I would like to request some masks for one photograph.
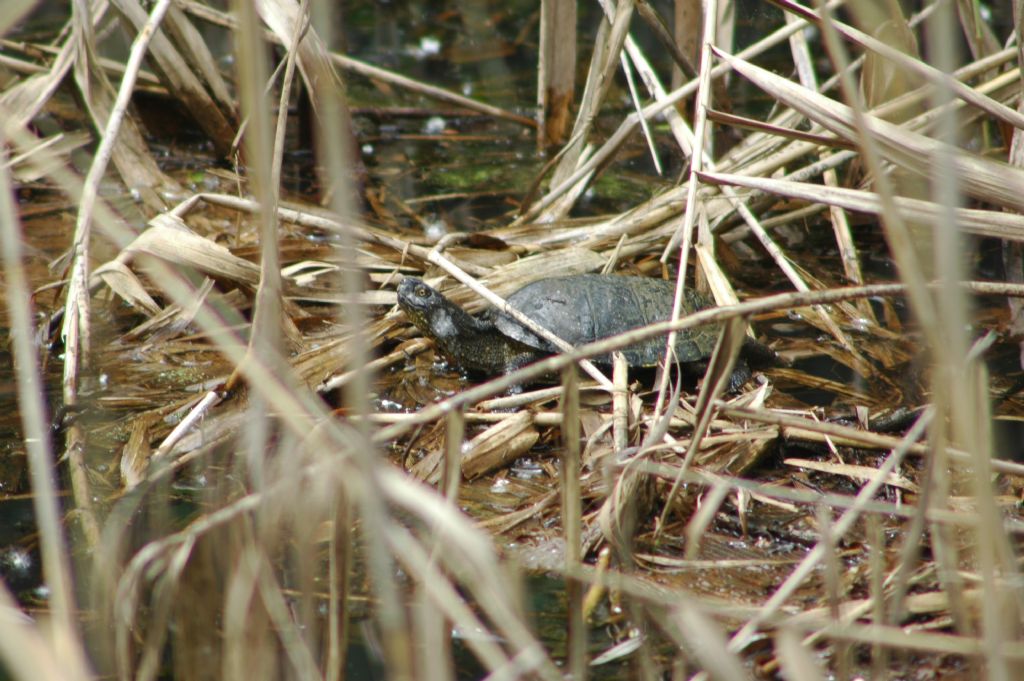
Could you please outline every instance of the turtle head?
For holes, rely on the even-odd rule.
[[[418,278],[405,277],[400,283],[397,289],[398,304],[412,323],[416,326],[427,336],[446,345],[457,340],[460,334],[473,329],[477,326],[476,320],[446,298],[439,292]]]
[[[448,302],[439,292],[418,278],[406,277],[399,284],[397,290],[397,298],[398,304],[411,322],[423,332],[431,334],[429,318],[431,311]]]

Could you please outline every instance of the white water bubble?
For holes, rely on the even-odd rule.
[[[9,571],[20,575],[24,575],[30,571],[33,565],[33,560],[31,555],[28,551],[18,547],[12,547],[6,551],[2,557],[2,561]]]
[[[417,53],[420,57],[434,56],[440,53],[442,44],[439,38],[432,36],[423,36],[420,41]]]
[[[869,319],[862,317],[856,317],[851,322],[851,326],[853,330],[863,333],[867,333],[870,329],[873,323]]]
[[[438,241],[448,233],[447,225],[441,220],[434,220],[426,224],[424,230],[425,235],[428,240],[433,243]]]
[[[437,135],[444,132],[447,124],[445,119],[440,116],[432,116],[426,120],[423,129],[423,133],[430,135]]]

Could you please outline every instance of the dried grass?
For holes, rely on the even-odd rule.
[[[15,678],[156,677],[171,676],[343,678],[357,618],[370,617],[389,678],[454,678],[451,632],[486,632],[459,641],[491,676],[554,678],[586,676],[588,665],[634,660],[637,676],[690,672],[718,678],[746,678],[752,642],[770,635],[771,654],[758,655],[758,670],[801,679],[898,670],[900,656],[942,653],[992,678],[1015,678],[1023,662],[1019,495],[1024,466],[993,457],[991,401],[998,386],[981,360],[986,345],[967,336],[970,295],[1024,298],[1021,283],[966,282],[966,235],[999,239],[1010,261],[1024,234],[1024,172],[1017,152],[964,149],[958,129],[999,125],[1018,153],[1024,121],[1017,58],[974,13],[936,5],[927,21],[936,41],[963,27],[974,61],[932,65],[859,29],[835,21],[837,2],[811,9],[783,0],[786,24],[737,55],[720,42],[719,12],[707,16],[696,79],[669,92],[633,36],[632,2],[601,3],[605,16],[569,139],[551,167],[547,191],[505,228],[492,230],[510,250],[450,238],[438,243],[364,223],[358,214],[344,89],[336,66],[521,125],[532,121],[327,51],[334,21],[327,3],[235,2],[231,16],[192,2],[156,2],[148,17],[134,0],[115,1],[135,44],[123,69],[99,58],[98,22],[79,2],[56,48],[0,56],[19,73],[0,95],[0,117],[11,160],[0,167],[4,188],[42,179],[78,205],[76,228],[62,275],[63,404],[79,405],[99,299],[117,299],[147,319],[118,338],[126,346],[209,353],[224,367],[219,379],[152,409],[134,411],[119,463],[121,493],[100,499],[86,453],[93,433],[74,420],[63,442],[72,490],[71,533],[60,522],[45,413],[16,213],[7,190],[0,199],[6,294],[45,579],[51,591],[48,624],[29,621],[1,588],[0,655]],[[391,291],[400,274],[421,272],[457,303],[475,311],[541,276],[612,269],[622,262],[649,273],[671,265],[679,272],[677,294],[692,281],[710,290],[723,306],[668,321],[580,347],[451,395],[410,414],[380,413],[370,397],[382,372],[430,348],[410,338]],[[912,357],[892,308],[870,306],[866,299],[908,296],[931,356],[927,391],[896,436],[871,431],[870,391],[780,368],[736,396],[725,392],[748,319],[788,312],[829,333],[823,354],[883,386],[894,382],[883,371]],[[161,172],[138,130],[129,98],[155,83],[191,113],[221,155],[230,154],[239,133],[246,163],[240,196],[183,191]],[[726,324],[695,400],[662,373],[653,407],[629,385],[622,365],[611,380],[585,359],[711,321]],[[679,183],[620,214],[574,222],[565,218],[639,130],[655,159],[682,153],[689,163]],[[268,116],[270,92],[288,109],[295,70],[312,100],[330,207],[285,205],[279,194],[285,118]],[[70,73],[99,142],[84,180],[69,162],[80,138],[41,140],[27,129]],[[521,567],[540,567],[567,579],[567,647],[559,656],[543,645],[523,609]],[[776,560],[765,551],[715,560],[715,528],[734,522],[740,533],[770,512],[790,513],[802,548]],[[813,210],[827,211],[848,288],[838,273],[802,270],[774,232]],[[514,509],[485,514],[472,503],[481,479],[504,483],[512,461],[562,437],[556,460],[541,459],[545,484],[526,482]],[[765,253],[794,291],[738,300],[723,245]],[[878,216],[901,281],[867,285],[849,214]],[[777,103],[768,121],[750,121],[716,110],[724,76],[746,79]],[[858,407],[858,427],[833,422],[785,397],[786,385],[823,389]],[[135,235],[98,192],[111,160],[125,186],[137,190],[147,227]],[[239,68],[232,86],[223,81],[196,23],[209,22],[235,31]],[[608,598],[633,631],[597,656],[587,648],[587,626]],[[259,227],[258,265],[207,230],[210,213]],[[189,523],[173,520],[171,482],[199,468],[210,480]],[[595,125],[621,68],[635,108],[605,140]],[[759,64],[765,49],[788,40],[797,81]],[[714,148],[714,126],[744,124],[745,138],[724,153]],[[562,375],[561,387],[490,399],[547,375]],[[285,253],[286,233],[332,234],[333,249],[304,242]],[[495,550],[495,537],[525,537],[535,550],[507,555]],[[310,332],[311,310],[330,305],[337,314],[327,331]],[[825,48],[836,75],[819,86],[812,53]],[[116,244],[116,256],[97,266],[89,256],[98,237]],[[543,135],[558,136],[565,110],[542,111]],[[886,30],[912,37],[921,18],[894,17]],[[273,77],[263,59],[271,42],[282,49],[284,68]],[[696,569],[720,587],[714,594],[678,577]],[[805,450],[758,468],[777,443]],[[653,121],[665,121],[673,151],[659,151]],[[868,55],[859,85],[847,47]],[[567,54],[545,54],[555,84]],[[1,34],[29,4],[20,3],[0,18]],[[676,105],[695,96],[693,129]],[[583,363],[597,383],[580,387],[574,366]],[[337,390],[343,406],[333,414],[321,396]],[[771,572],[743,593],[752,566]],[[643,20],[657,24],[654,7],[642,2]],[[808,458],[818,445],[834,461]]]

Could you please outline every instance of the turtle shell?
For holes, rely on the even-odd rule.
[[[572,345],[579,345],[668,319],[671,315],[675,286],[673,282],[649,278],[612,275],[584,274],[542,279],[525,286],[508,297],[508,303]],[[695,362],[709,358],[714,349],[719,331],[719,325],[704,325],[678,333],[676,345],[677,359],[682,362]],[[547,353],[557,352],[556,348],[524,327],[506,314],[493,312],[493,323],[501,333],[528,346]],[[629,364],[638,367],[654,366],[663,358],[665,338],[659,337],[629,346],[623,351]],[[688,314],[714,305],[708,298],[690,289],[685,289],[682,314]],[[595,357],[598,362],[610,363],[610,356]]]

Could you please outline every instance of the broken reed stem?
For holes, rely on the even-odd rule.
[[[628,365],[622,352],[614,352],[613,357],[613,379],[614,389],[612,399],[613,404],[612,411],[612,427],[614,450],[616,454],[623,452],[629,445],[629,412],[630,394],[628,388]]]
[[[1021,571],[1015,549],[1008,540],[1007,534],[1001,531],[1002,515],[993,498],[993,470],[989,426],[991,419],[989,408],[988,373],[983,362],[973,358],[966,367],[967,387],[975,413],[971,423],[973,429],[970,489],[977,501],[980,522],[975,527],[976,556],[982,581],[982,636],[985,647],[987,670],[999,670],[993,677],[1013,678],[1020,674],[1021,664],[1009,665],[1002,652],[1007,646],[1019,644],[1021,629],[1021,615],[1024,610],[1024,597],[1021,593]]]
[[[589,621],[593,612],[604,599],[607,594],[607,589],[603,578],[608,572],[612,551],[607,545],[600,548],[594,568],[593,578],[583,600],[582,610],[584,620]]]
[[[846,279],[849,283],[857,285],[864,283],[861,271],[857,250],[845,211],[841,207],[829,206],[829,212]],[[814,91],[818,91],[819,87],[806,34],[798,31],[790,39],[791,49],[801,84]],[[837,172],[833,167],[824,171],[822,178],[825,186],[834,188],[840,186]],[[875,321],[873,309],[867,301],[862,299],[858,303],[858,312],[868,320]],[[818,156],[825,160],[835,152],[826,145]],[[785,12],[786,23],[791,23],[797,20],[795,16]]]
[[[72,408],[79,403],[78,380],[82,359],[88,357],[90,349],[89,248],[94,209],[98,200],[99,185],[108,167],[149,43],[171,5],[171,0],[160,0],[154,6],[147,21],[134,40],[116,98],[82,188],[71,250],[72,258],[61,335],[65,342],[65,359],[62,385],[64,405]],[[70,465],[73,494],[81,517],[84,536],[91,553],[99,543],[99,523],[95,516],[84,454],[87,445],[84,429],[74,422],[67,430],[65,451]]]
[[[348,598],[351,593],[351,577],[354,560],[352,523],[353,519],[351,503],[347,495],[338,495],[333,499],[334,509],[333,518],[334,528],[329,541],[330,556],[328,564],[329,591],[328,610],[328,646],[325,675],[326,681],[338,681],[343,678],[348,652],[351,609],[347,608]]]
[[[564,367],[562,374],[562,410],[565,418],[561,428],[563,443],[561,467],[562,519],[565,544],[565,562],[567,574],[577,569],[581,562],[582,532],[582,514],[580,439],[581,433],[578,383],[575,366]],[[568,670],[572,678],[584,680],[587,667],[587,630],[583,617],[583,585],[574,578],[566,578],[568,633]]]
[[[697,96],[695,106],[694,139],[686,187],[687,191],[686,204],[682,222],[665,247],[662,256],[662,261],[667,262],[668,256],[682,240],[678,257],[679,280],[685,281],[692,239],[698,207],[696,196],[700,184],[697,175],[704,168],[705,144],[708,140],[707,129],[707,114],[711,99],[711,46],[715,36],[717,21],[717,0],[709,0],[704,3],[704,19],[701,49],[701,59],[697,81]],[[681,286],[677,286],[676,295],[673,308],[673,319],[677,318],[681,300]],[[670,353],[674,340],[674,334],[667,349]],[[659,391],[664,391],[666,385],[664,381]]]
[[[284,113],[279,111],[276,134],[271,121],[268,86],[269,67],[259,44],[251,32],[258,24],[254,9],[238,16],[242,26],[237,47],[237,73],[241,111],[246,122],[241,147],[247,166],[248,183],[259,209],[256,213],[260,251],[260,277],[253,305],[253,314],[246,361],[236,369],[226,383],[230,389],[241,376],[245,366],[256,358],[265,364],[286,383],[286,376],[279,369],[284,348],[281,330],[285,322],[281,299],[282,283],[276,214],[280,192],[279,186],[280,160],[283,156]],[[249,440],[251,464],[265,459],[268,453],[268,443],[260,441],[259,430],[248,431],[255,437]],[[287,99],[291,91],[289,77],[294,74],[295,51],[290,49],[285,62],[285,84],[290,86],[281,93],[282,106],[287,110]],[[260,399],[254,399],[249,406],[255,424],[266,420],[265,403]]]
[[[576,35],[577,7],[575,0],[542,0],[540,12],[540,43],[538,53],[537,99],[538,105],[538,148],[542,150],[550,146],[563,144],[575,88],[577,45]]]
[[[696,420],[689,445],[680,467],[679,473],[668,494],[657,527],[655,537],[659,536],[666,523],[673,499],[707,432],[713,415],[718,397],[724,393],[731,380],[732,371],[745,335],[744,329],[745,323],[741,318],[735,317],[724,324],[709,362],[704,381],[696,402],[694,410]]]
[[[444,473],[439,489],[453,506],[457,507],[461,475],[462,454],[465,434],[465,415],[461,408],[450,411],[446,419]]]
[[[62,673],[73,679],[89,677],[76,616],[77,609],[70,557],[62,524],[62,514],[57,498],[57,485],[54,477],[55,465],[43,384],[39,367],[29,285],[26,273],[20,225],[12,200],[13,194],[7,165],[0,163],[0,248],[4,277],[4,295],[7,306],[23,440],[28,460],[34,513],[38,529],[44,581],[50,591],[51,634]],[[90,507],[78,509],[89,516],[85,525],[89,550],[96,546],[98,531]],[[12,603],[2,606],[11,618],[21,611]],[[72,468],[73,477],[77,469],[84,475],[84,468]],[[4,138],[0,134],[0,149],[4,148]]]
[[[421,583],[415,591],[412,623],[418,632],[415,643],[414,650],[424,663],[418,666],[418,673],[427,678],[454,679],[452,667],[452,622],[447,621],[440,609],[428,608],[427,586]],[[465,415],[461,409],[455,409],[448,414],[445,425],[443,472],[437,489],[452,508],[458,508],[458,498],[462,474],[461,469],[465,432]],[[445,549],[441,541],[434,541],[430,549],[430,563],[441,563],[438,569],[446,579],[450,576],[438,556]]]
[[[717,0],[706,0],[703,9],[704,17],[697,90],[698,95],[695,104],[695,120],[689,170],[686,185],[687,194],[683,219],[679,227],[670,238],[662,254],[662,261],[667,263],[669,255],[680,241],[675,288],[670,319],[675,321],[680,317],[694,232],[698,211],[704,211],[703,203],[698,204],[696,197],[700,185],[698,173],[704,168],[705,144],[708,140],[707,129],[707,112],[711,99],[711,58],[710,47],[715,37],[717,21]],[[670,378],[670,371],[663,371],[660,376],[654,413],[655,420],[662,413]],[[675,352],[678,331],[671,331],[666,338],[663,363],[665,367],[671,366]],[[670,504],[666,504],[662,517],[663,522],[668,508]]]
[[[708,531],[721,507],[732,488],[727,478],[721,478],[712,484],[706,494],[702,495],[701,501],[687,523],[684,534],[686,539],[685,550],[685,559],[694,561],[699,554],[702,539]],[[674,480],[682,480],[687,473],[680,464],[678,476]],[[659,533],[664,525],[666,513],[664,512],[657,528]],[[665,507],[669,508],[670,498],[666,497]]]
[[[397,530],[398,525],[394,515],[385,503],[386,491],[382,477],[388,468],[368,437],[368,423],[355,424],[361,446],[353,448],[353,460],[362,484],[356,500],[365,543],[367,567],[374,593],[379,600],[372,612],[379,626],[389,676],[399,681],[414,678],[413,651],[408,618],[399,586],[394,580],[397,557],[383,538]],[[351,130],[344,94],[339,82],[333,79],[317,92],[319,113],[328,124],[320,126],[316,138],[318,155],[324,165],[322,179],[324,186],[332,187],[329,204],[331,211],[340,221],[355,222],[357,195],[354,185],[355,178],[351,163],[355,153],[351,147],[354,141],[347,136]],[[371,379],[365,311],[359,305],[349,305],[339,310],[339,322],[350,330],[348,345],[350,365],[353,375],[343,388],[343,399],[351,414],[364,415],[370,412]],[[354,234],[350,230],[340,233],[339,243],[342,271],[342,291],[348,295],[355,295],[363,287]],[[338,25],[331,3],[314,2],[312,6],[312,29],[325,45],[334,43],[333,29]],[[336,75],[331,68],[324,70],[323,77]]]
[[[886,543],[883,525],[878,515],[870,514],[865,517],[865,530],[869,553],[868,559],[869,579],[869,598],[871,605],[871,620],[873,624],[882,626],[885,622]],[[871,647],[871,660],[872,678],[883,678],[884,670],[887,666],[887,651],[883,646],[876,644]]]
[[[852,112],[854,130],[865,167],[874,179],[875,189],[881,203],[884,232],[901,279],[907,284],[910,305],[932,347],[937,347],[941,341],[938,332],[935,306],[927,294],[925,278],[913,237],[897,208],[892,183],[883,168],[883,153],[877,140],[870,132],[869,121],[852,76],[846,69],[850,60],[844,46],[840,40],[835,21],[827,7],[822,6],[819,0],[818,4],[822,17],[820,24],[823,43],[840,77],[840,88]]]
[[[264,357],[280,355],[284,347],[279,330],[287,323],[281,306],[282,282],[278,244],[278,221],[273,218],[280,201],[280,185],[287,124],[288,103],[293,91],[293,82],[300,41],[309,27],[308,2],[304,0],[298,9],[290,44],[286,45],[286,53],[272,143],[269,139],[269,122],[264,106],[258,106],[260,87],[248,94],[250,105],[259,109],[249,108],[248,115],[253,124],[245,134],[250,165],[250,176],[262,209],[259,213],[261,268],[260,278],[254,305],[253,331],[250,337],[250,351]],[[254,63],[247,68],[258,67],[256,75],[260,86],[265,83],[268,91],[274,78],[266,78],[266,68],[261,54],[253,54]],[[265,170],[262,166],[263,161],[269,164]],[[264,95],[269,102],[269,92]]]
[[[449,633],[451,629],[440,608],[435,607],[425,586],[421,584],[416,586],[410,599],[411,621],[414,632],[416,658],[418,662],[416,669],[419,678],[445,680],[456,679],[454,664],[451,653],[451,639]]]
[[[66,404],[77,404],[77,391],[72,377],[77,376],[79,351],[87,355],[89,351],[88,259],[93,209],[99,193],[99,185],[109,164],[140,70],[151,40],[171,5],[171,0],[160,0],[154,6],[146,23],[135,38],[125,68],[125,72],[83,186],[72,245],[73,259],[66,303],[62,335],[70,335],[74,342],[66,351],[65,376]]]
[[[950,615],[957,633],[964,635],[974,635],[974,627],[968,615],[964,599],[964,585],[958,567],[961,563],[957,542],[945,526],[933,521],[926,524],[927,535],[905,534],[905,541],[922,545],[901,553],[914,556],[914,561],[901,566],[901,575],[911,576],[917,573],[924,547],[930,550],[938,582],[948,598]],[[959,493],[954,491],[954,485],[962,488],[966,471],[965,465],[951,466],[947,457],[951,432],[950,425],[943,419],[937,419],[929,430],[929,448],[933,453],[926,463],[926,478],[929,488],[928,493],[920,499],[919,504],[930,510],[948,508],[950,496]],[[938,365],[934,371],[932,404],[938,414],[950,414],[953,409],[949,381],[938,374],[948,373],[948,365]],[[893,607],[906,611],[905,604],[894,600]],[[898,593],[905,598],[907,590],[901,589]]]
[[[819,541],[823,548],[824,556],[824,599],[834,626],[842,624],[841,609],[843,598],[840,567],[836,539],[832,532],[832,519],[829,507],[819,503],[816,508],[816,519],[819,535]],[[840,641],[833,643],[836,678],[845,679],[849,678],[849,642]]]
[[[791,626],[782,626],[775,635],[774,643],[776,658],[763,667],[759,671],[766,674],[773,674],[780,670],[782,678],[804,680],[828,678],[827,674],[815,661],[805,643],[801,641],[800,632]]]

